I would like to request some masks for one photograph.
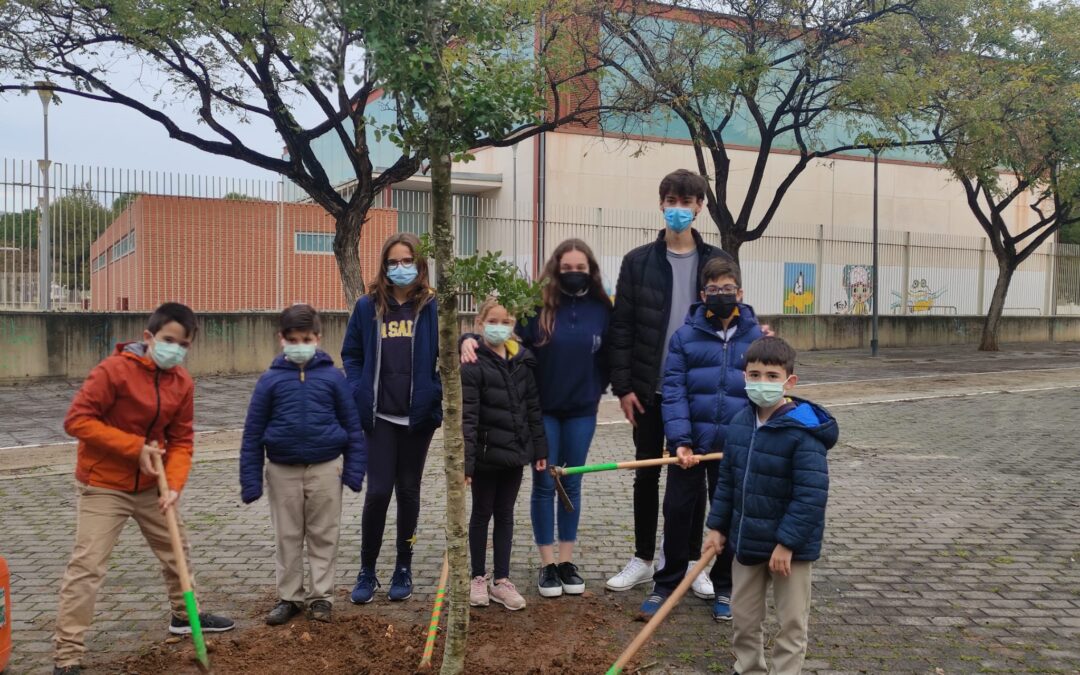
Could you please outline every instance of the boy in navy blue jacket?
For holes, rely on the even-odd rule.
[[[651,617],[686,574],[691,555],[697,554],[709,498],[715,486],[718,473],[718,462],[698,463],[697,456],[723,450],[729,421],[749,405],[743,383],[743,353],[763,334],[752,308],[742,302],[741,273],[735,262],[722,258],[713,258],[702,269],[702,302],[692,307],[685,324],[676,331],[670,342],[663,386],[662,412],[668,447],[676,449],[681,467],[669,467],[663,507],[664,521],[663,562],[654,575],[654,587],[641,608],[641,618]],[[731,558],[722,554],[714,564],[708,579],[695,579],[693,592],[703,599],[714,599],[712,614],[717,621],[730,620]]]
[[[298,304],[286,309],[280,317],[280,335],[283,351],[257,383],[247,414],[240,456],[240,477],[243,503],[250,503],[262,496],[264,459],[268,459],[265,473],[276,544],[276,577],[280,600],[265,619],[268,625],[284,625],[307,605],[309,619],[330,622],[342,501],[342,483],[357,493],[362,487],[367,461],[365,439],[350,387],[330,356],[318,348],[322,325],[318,314],[310,305]],[[312,584],[305,589],[303,554],[305,540]]]
[[[805,656],[811,593],[811,565],[820,555],[829,485],[827,451],[835,445],[839,433],[836,421],[823,407],[787,395],[797,382],[794,370],[796,351],[780,338],[766,337],[754,343],[746,353],[745,386],[752,406],[738,414],[729,425],[720,474],[707,523],[709,530],[702,552],[734,551],[735,559],[732,565],[734,630],[732,646],[736,656],[735,670],[742,675],[800,673]],[[766,593],[771,582],[780,626],[773,650],[771,671],[765,660],[762,629],[766,615]]]

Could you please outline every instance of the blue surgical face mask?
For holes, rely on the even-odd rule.
[[[187,353],[187,349],[179,344],[166,342],[155,340],[150,352],[151,357],[158,367],[163,370],[167,370],[175,367],[181,364],[184,360]]]
[[[415,264],[411,265],[400,264],[387,270],[387,276],[392,283],[397,286],[409,286],[416,280],[418,273]]]
[[[498,346],[504,344],[510,337],[513,330],[512,326],[497,324],[484,324],[484,336],[486,341],[493,345]]]
[[[746,382],[745,387],[748,397],[756,406],[763,408],[770,408],[778,404],[785,396],[784,382]]]
[[[312,359],[316,352],[317,344],[286,344],[283,349],[284,354],[287,360],[298,365],[303,365]]]
[[[689,228],[694,219],[694,213],[690,208],[682,207],[664,207],[664,215],[667,227],[679,234]]]

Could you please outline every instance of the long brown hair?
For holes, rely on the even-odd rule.
[[[390,249],[397,244],[403,244],[410,249],[417,271],[417,277],[407,299],[412,302],[418,315],[424,304],[434,295],[429,283],[429,275],[427,259],[417,254],[421,245],[419,238],[415,235],[405,232],[399,232],[389,237],[383,244],[380,256],[380,267],[379,272],[370,287],[369,294],[376,306],[377,314],[381,317],[387,314],[389,306],[389,300],[392,295],[392,284],[387,276],[386,263]]]
[[[563,292],[559,279],[559,269],[562,257],[570,251],[578,251],[584,254],[588,261],[590,280],[587,296],[596,298],[611,307],[611,300],[604,289],[599,265],[591,248],[582,239],[572,238],[564,241],[558,245],[545,265],[541,278],[544,283],[542,293],[542,306],[539,318],[539,339],[536,344],[541,347],[549,342],[554,331],[555,315],[563,296]]]

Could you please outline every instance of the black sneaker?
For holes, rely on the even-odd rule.
[[[563,592],[569,595],[579,595],[585,592],[585,582],[579,574],[576,565],[570,562],[564,562],[557,565],[559,578],[561,583]]]
[[[543,597],[552,598],[561,596],[564,592],[562,580],[560,579],[558,566],[554,564],[550,564],[540,568],[538,582],[538,588],[539,594]]]
[[[229,631],[235,628],[235,622],[225,617],[213,615],[208,613],[199,613],[199,619],[203,633],[217,633]],[[186,617],[183,619],[173,616],[169,628],[170,633],[176,635],[187,635],[193,633]]]
[[[53,675],[81,675],[82,671],[82,667],[78,665],[74,665],[72,666],[54,666]]]
[[[268,614],[265,621],[267,625],[274,626],[284,625],[301,612],[301,607],[295,602],[280,600],[272,609]]]
[[[332,606],[330,602],[325,600],[315,600],[307,607],[307,616],[308,620],[330,623],[331,621]]]

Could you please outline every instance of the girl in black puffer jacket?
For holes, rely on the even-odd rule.
[[[469,533],[473,581],[470,590],[470,605],[486,607],[491,599],[511,610],[524,609],[525,601],[508,578],[515,504],[521,483],[524,465],[534,464],[537,471],[545,471],[547,452],[538,392],[533,374],[535,360],[530,351],[510,339],[515,322],[504,307],[489,298],[477,313],[477,326],[482,336],[476,363],[462,364],[462,421],[465,444],[465,481],[472,488],[473,504]],[[494,514],[494,569],[492,577],[487,576],[485,568],[488,526]]]

